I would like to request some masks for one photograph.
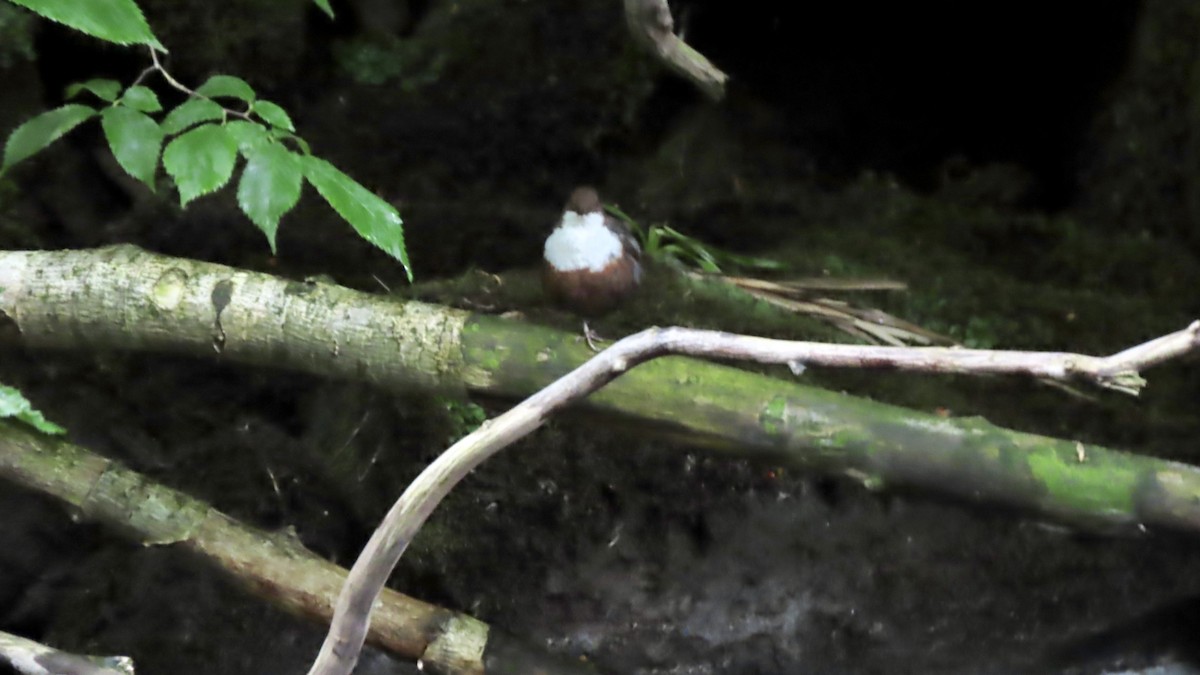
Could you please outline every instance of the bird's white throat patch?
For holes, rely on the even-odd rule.
[[[599,272],[623,253],[623,245],[620,237],[605,225],[603,213],[578,214],[567,210],[559,225],[545,241],[544,258],[554,268],[561,271],[589,270]]]

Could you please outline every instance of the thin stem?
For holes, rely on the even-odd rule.
[[[159,72],[167,83],[174,88],[186,94],[191,98],[198,98],[217,102],[209,97],[199,94],[174,78],[165,68],[159,60],[157,52],[154,48],[150,48],[150,52],[153,64],[152,67],[147,69]],[[225,114],[249,121],[253,121],[249,111],[244,112],[231,109],[221,105],[221,107]],[[139,77],[139,81],[147,73],[143,72]]]

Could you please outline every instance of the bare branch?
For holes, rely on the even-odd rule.
[[[719,101],[724,97],[728,76],[701,54],[687,44],[674,33],[674,24],[666,0],[625,0],[624,5],[627,24],[634,38],[669,68],[695,85],[712,100]]]
[[[1200,349],[1200,320],[1182,330],[1108,357],[1099,358],[1073,354],[931,348],[867,347],[786,341],[683,328],[653,328],[627,337],[450,447],[410,485],[389,512],[354,565],[338,599],[330,631],[308,675],[350,675],[370,625],[370,615],[376,599],[409,543],[440,501],[471,471],[508,445],[542,425],[551,413],[584,397],[643,362],[667,354],[742,359],[771,364],[876,367],[928,372],[1022,374],[1059,379],[1084,378],[1103,386],[1135,393],[1141,380],[1138,369]]]
[[[146,476],[56,437],[41,434],[22,424],[0,421],[0,479],[48,495],[68,507],[77,519],[97,522],[144,546],[174,546],[227,573],[247,591],[292,614],[325,624],[331,619],[333,599],[346,580],[346,571],[311,551],[286,532],[269,533],[240,522],[211,506],[163,485]],[[483,672],[485,653],[490,665],[505,672],[539,672],[548,675],[585,675],[594,671],[585,664],[506,634],[477,619],[388,590],[378,598],[370,638],[372,643],[401,657],[422,662],[433,672]],[[0,633],[0,659],[19,658],[28,663],[41,652],[26,643],[7,644]],[[107,671],[64,668],[28,672],[118,675]],[[104,667],[120,669],[118,657],[99,661]],[[54,664],[67,663],[55,657]]]
[[[134,671],[132,660],[125,656],[107,657],[82,656],[58,650],[40,643],[5,632],[0,631],[0,660],[9,663],[17,672],[28,675],[133,675]]]

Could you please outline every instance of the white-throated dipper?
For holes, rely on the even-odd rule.
[[[642,278],[641,247],[623,223],[605,213],[596,190],[590,187],[579,187],[572,192],[559,222],[544,244],[543,286],[548,296],[554,303],[584,317],[584,333],[592,347],[592,335],[586,320],[611,311],[637,288]]]

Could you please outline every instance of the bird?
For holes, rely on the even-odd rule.
[[[643,275],[641,246],[624,224],[604,211],[597,190],[588,186],[580,186],[571,193],[561,217],[544,243],[542,280],[544,290],[551,302],[576,314],[584,320],[584,335],[590,347],[595,350],[595,336],[588,324],[588,319],[599,317],[615,309],[639,287]]]

